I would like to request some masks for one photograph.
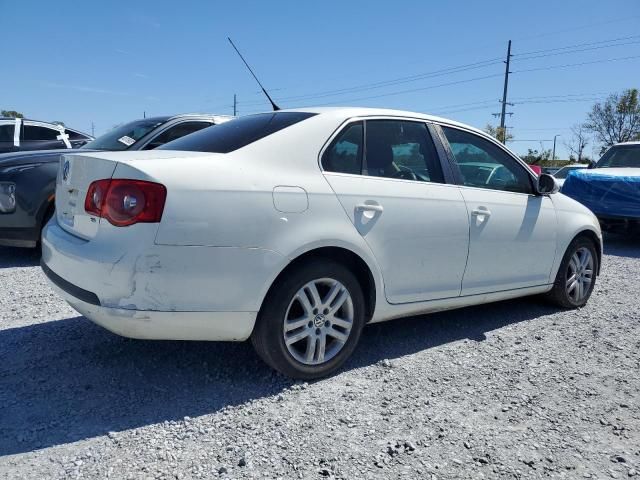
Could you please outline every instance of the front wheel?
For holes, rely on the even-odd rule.
[[[315,259],[300,265],[284,275],[272,288],[260,312],[251,339],[256,351],[263,360],[273,368],[290,377],[307,380],[323,377],[338,369],[352,353],[359,339],[364,323],[364,297],[359,282],[351,271],[339,263],[324,259]]]
[[[574,239],[567,249],[560,266],[552,290],[546,295],[552,302],[564,308],[576,308],[584,306],[587,302],[594,288],[598,269],[598,258],[596,248],[593,242],[584,236]]]

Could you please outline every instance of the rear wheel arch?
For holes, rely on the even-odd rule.
[[[372,272],[369,266],[363,258],[351,250],[343,247],[329,246],[322,246],[306,251],[298,256],[286,265],[273,281],[262,301],[261,309],[264,307],[265,303],[284,276],[293,271],[304,266],[304,264],[317,259],[326,259],[335,261],[347,267],[356,277],[364,295],[365,303],[365,322],[368,322],[373,316],[376,304],[376,283]]]

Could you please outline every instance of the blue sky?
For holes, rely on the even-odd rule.
[[[559,133],[557,151],[566,157],[563,141],[570,139],[569,127],[583,120],[594,101],[616,91],[640,85],[640,0],[504,1],[326,1],[309,2],[289,1],[170,1],[52,2],[0,0],[4,42],[0,94],[0,108],[20,110],[31,118],[63,121],[69,126],[90,132],[92,121],[98,135],[119,123],[148,115],[201,111],[231,114],[233,94],[237,94],[240,115],[269,109],[253,81],[225,39],[231,36],[282,108],[324,104],[378,106],[438,114],[483,128],[500,108],[507,40],[514,40],[509,95],[513,116],[506,118],[517,141],[509,145],[516,151],[552,146],[548,139]]]

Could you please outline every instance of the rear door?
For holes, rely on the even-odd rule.
[[[534,194],[533,179],[527,168],[497,144],[471,131],[454,127],[443,126],[442,130],[447,140],[454,168],[458,169],[461,184],[460,188],[469,212],[470,235],[469,256],[462,286],[462,295],[472,295],[548,284],[556,252],[556,214],[551,198]]]
[[[386,298],[391,303],[404,303],[459,296],[468,250],[468,224],[466,208],[458,186],[445,184],[439,156],[426,124],[420,121],[381,118],[352,121],[343,126],[323,152],[322,163],[325,177],[337,195],[343,207],[358,231],[370,247],[382,271]]]

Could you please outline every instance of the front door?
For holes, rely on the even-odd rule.
[[[386,298],[391,303],[404,303],[459,296],[468,250],[468,224],[466,208],[458,186],[444,184],[441,164],[425,122],[381,119],[351,122],[344,127],[325,151],[322,160],[325,176],[357,230],[370,247],[382,271]]]
[[[450,127],[442,127],[462,179],[461,191],[468,209],[470,228],[469,256],[462,286],[462,295],[471,295],[548,284],[556,252],[556,215],[552,201],[546,196],[534,194],[533,179],[527,169],[498,145],[469,131]]]

